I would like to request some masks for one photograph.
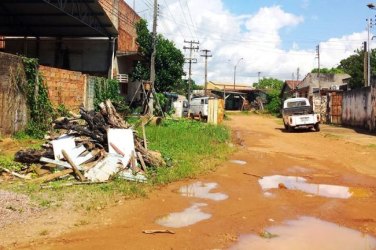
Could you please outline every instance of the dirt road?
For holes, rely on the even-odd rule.
[[[57,238],[47,238],[23,245],[16,246],[22,248],[49,249],[248,249],[324,249],[369,249],[376,249],[376,154],[376,140],[373,136],[358,134],[351,130],[324,126],[321,133],[310,132],[284,133],[282,125],[274,119],[260,116],[233,116],[227,124],[233,129],[238,149],[228,162],[223,163],[217,170],[196,180],[188,180],[166,186],[150,194],[148,198],[128,201],[124,204],[102,212],[99,216],[106,217],[106,225],[86,225]],[[176,234],[161,234],[149,235],[141,232],[152,229],[170,229]]]

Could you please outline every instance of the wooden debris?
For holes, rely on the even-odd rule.
[[[21,179],[28,180],[32,179],[28,176],[19,174],[6,168],[2,167],[0,167],[0,169],[1,169],[6,172],[12,175]]]
[[[39,163],[40,158],[43,157],[50,158],[54,158],[54,154],[52,148],[47,149],[39,150],[34,149],[30,149],[22,150],[18,151],[15,155],[15,161],[17,162],[30,164],[35,163]]]
[[[255,177],[261,179],[263,179],[263,177],[255,174],[247,173],[243,173],[243,174]]]
[[[147,169],[141,153],[139,152],[137,152],[137,155],[140,162],[141,166],[144,172],[145,170],[145,173]]]
[[[83,182],[64,183],[59,185],[58,187],[65,187],[81,185],[89,185],[100,184],[104,184],[108,183],[107,181],[99,182],[94,182],[87,181]],[[49,189],[56,188],[55,186],[47,185],[41,185],[41,188],[44,189]]]
[[[58,172],[43,176],[42,177],[31,180],[31,182],[36,183],[42,183],[54,180],[60,177],[73,173],[73,169],[66,169]]]
[[[170,230],[143,230],[142,232],[146,234],[153,234],[164,233],[171,234],[175,234],[175,232]]]
[[[85,178],[80,172],[78,169],[78,168],[69,155],[65,150],[62,150],[62,153],[64,157],[68,162],[71,166],[75,174],[80,180],[80,181],[84,181],[85,179]]]
[[[148,148],[147,147],[147,141],[145,129],[145,126],[142,122],[142,126],[143,138],[144,147],[147,151]]]
[[[95,168],[98,164],[102,164],[104,159],[114,156],[105,152],[114,153],[114,151],[121,155],[128,154],[123,159],[118,158],[104,163],[113,165],[120,175],[123,171],[126,178],[139,181],[145,181],[146,177],[138,176],[145,173],[148,168],[153,168],[167,166],[161,154],[157,152],[149,150],[146,136],[145,125],[154,120],[157,122],[159,117],[145,117],[145,120],[141,120],[142,128],[142,136],[138,136],[134,129],[118,114],[111,101],[107,100],[99,105],[101,112],[90,111],[80,108],[80,115],[76,114],[72,117],[60,117],[53,122],[53,128],[65,130],[65,134],[68,138],[72,138],[69,148],[64,142],[62,147],[55,146],[53,142],[63,138],[59,134],[51,133],[45,138],[46,142],[41,150],[28,149],[17,152],[15,157],[16,161],[28,164],[42,164],[34,168],[29,168],[29,171],[37,172],[44,175],[31,181],[36,182],[47,182],[69,174],[73,173],[79,178],[81,182],[84,182],[86,174]],[[129,133],[132,137],[131,149],[128,150],[129,143],[122,144],[121,139],[118,146],[111,144],[107,137],[112,137],[111,129],[130,129]],[[55,170],[62,169],[57,167],[68,168],[59,172],[48,174],[44,174]],[[123,168],[118,164],[119,160],[123,161]],[[123,169],[129,165],[132,171]],[[137,167],[137,162],[140,164],[141,168]],[[130,140],[127,135],[126,143]],[[47,169],[40,171],[42,167]]]

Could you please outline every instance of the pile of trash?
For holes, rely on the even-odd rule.
[[[30,149],[18,151],[15,156],[15,161],[28,164],[28,167],[21,173],[16,173],[9,171],[9,173],[19,178],[26,179],[30,179],[34,182],[43,183],[73,174],[80,183],[102,183],[108,181],[114,176],[128,180],[142,182],[147,182],[146,172],[151,168],[162,167],[167,165],[159,152],[148,150],[146,137],[143,123],[142,122],[143,134],[142,138],[137,134],[132,126],[123,120],[112,104],[108,99],[106,102],[100,103],[100,112],[87,111],[83,108],[80,109],[80,114],[73,117],[61,117],[53,122],[53,127],[60,132],[57,136],[46,136],[46,142],[41,150]],[[29,172],[36,173],[37,177],[31,179]]]

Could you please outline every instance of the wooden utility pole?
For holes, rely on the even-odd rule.
[[[207,95],[207,86],[208,82],[207,75],[207,61],[208,57],[212,57],[212,55],[208,53],[212,52],[211,51],[206,49],[202,50],[201,50],[204,54],[200,56],[205,58],[205,95]]]
[[[190,50],[190,54],[189,58],[186,58],[186,61],[189,65],[189,71],[188,88],[188,105],[190,105],[191,93],[191,71],[192,63],[197,63],[197,59],[193,58],[193,54],[192,56],[193,51],[198,51],[199,49],[199,45],[198,47],[199,42],[197,41],[185,41],[183,42],[189,44],[189,46],[185,46],[182,48]],[[196,44],[197,44],[197,46],[193,46]]]
[[[152,49],[153,49],[151,57],[150,68],[150,86],[151,90],[148,94],[148,106],[149,106],[148,111],[151,116],[153,113],[153,103],[154,93],[153,93],[156,75],[155,70],[156,47],[157,31],[157,26],[158,8],[158,4],[157,0],[154,0],[154,9],[153,22],[152,41]],[[149,97],[153,96],[150,99]]]
[[[367,44],[366,40],[363,44],[364,48],[363,46],[364,52],[364,86],[367,87],[368,83],[368,51]]]
[[[316,57],[318,60],[318,76],[319,90],[321,91],[320,75],[320,45],[317,45],[316,48]]]

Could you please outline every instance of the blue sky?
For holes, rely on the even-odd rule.
[[[291,79],[299,67],[301,79],[317,65],[315,47],[320,42],[321,67],[336,67],[341,60],[351,55],[355,49],[361,48],[362,42],[367,39],[366,24],[367,17],[376,15],[376,11],[367,8],[368,1],[362,0],[255,0],[158,0],[160,5],[160,12],[158,26],[158,32],[175,42],[176,46],[182,49],[184,45],[184,40],[200,40],[200,49],[207,49],[212,50],[213,57],[209,60],[209,80],[224,82],[232,82],[234,65],[240,58],[244,58],[238,66],[237,79],[244,84],[251,84],[257,81],[257,73],[261,71],[261,76],[278,78],[282,80]],[[203,82],[204,62],[199,53],[195,53],[199,63],[193,67],[193,78],[199,83]],[[152,4],[153,0],[141,0],[136,2],[136,11],[148,9]],[[152,9],[139,14],[151,23]],[[125,0],[132,5],[133,0]]]
[[[223,2],[228,10],[239,15],[244,15],[257,12],[261,7],[265,7],[275,5],[281,6],[286,11],[304,17],[304,22],[295,27],[282,30],[281,34],[283,38],[283,47],[286,49],[293,45],[291,41],[295,41],[299,44],[300,48],[307,49],[316,46],[318,42],[325,41],[333,37],[340,37],[355,32],[359,32],[365,30],[366,26],[366,19],[369,15],[375,17],[376,11],[370,9],[366,6],[370,1],[348,0],[310,0],[306,1],[302,0],[257,0],[253,1],[241,0],[224,0]]]

